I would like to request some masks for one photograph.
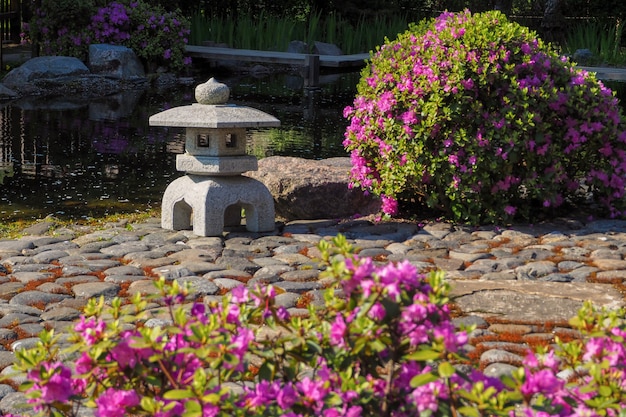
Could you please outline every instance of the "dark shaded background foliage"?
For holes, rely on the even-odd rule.
[[[556,41],[571,27],[584,19],[598,19],[613,24],[617,22],[623,24],[626,17],[626,1],[622,0],[155,0],[151,3],[162,5],[168,12],[179,9],[188,17],[200,12],[206,16],[236,19],[239,15],[258,16],[262,13],[305,20],[312,14],[319,13],[323,15],[335,13],[355,24],[370,17],[395,16],[406,16],[408,20],[415,21],[437,16],[444,10],[459,11],[467,8],[473,12],[481,12],[493,9],[501,10],[512,20],[529,27],[539,33],[545,40]],[[84,0],[84,4],[94,4],[100,7],[104,6],[111,1],[105,0]],[[21,3],[33,5],[47,0],[28,0]],[[549,10],[557,10],[557,17],[550,14]],[[62,8],[64,0],[56,0]],[[28,16],[28,10],[24,10],[24,17]]]
[[[268,0],[156,0],[169,11],[179,8],[187,15],[201,13],[207,16],[230,18],[236,19],[238,15],[257,16],[262,13],[299,18],[305,20],[313,13],[329,14],[335,13],[355,24],[370,17],[393,16],[402,15],[413,21],[417,21],[430,17],[435,17],[445,10],[452,11],[459,11],[467,8],[473,12],[481,12],[493,9],[501,10],[512,20],[529,27],[539,33],[545,40],[560,42],[564,33],[572,26],[584,19],[598,19],[612,23],[622,23],[626,17],[626,1],[622,0]],[[556,16],[551,12],[556,10]]]

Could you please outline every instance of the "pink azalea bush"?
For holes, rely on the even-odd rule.
[[[30,40],[37,42],[43,55],[62,55],[73,56],[83,60],[87,60],[89,44],[104,43],[126,46],[133,50],[137,55],[149,67],[165,66],[175,72],[190,64],[190,58],[183,56],[190,32],[190,21],[179,12],[167,12],[161,6],[141,0],[121,0],[107,3],[102,7],[98,7],[98,3],[93,0],[43,0],[34,11],[34,15],[25,34]]]
[[[539,212],[553,209],[581,197],[581,185],[614,216],[623,216],[626,181],[626,132],[617,99],[594,75],[581,70],[541,41],[533,31],[509,21],[498,11],[475,14],[465,11],[460,13],[445,13],[434,19],[410,26],[409,30],[378,48],[363,72],[354,104],[346,108],[344,114],[349,120],[343,145],[350,152],[353,166],[351,173],[352,184],[381,197],[383,212],[392,215],[401,210],[416,210],[421,204],[444,212],[455,221],[492,222],[514,218],[529,219]]]
[[[97,417],[150,416],[397,416],[618,416],[626,404],[626,385],[623,311],[598,313],[588,303],[572,323],[589,335],[586,341],[559,343],[559,350],[528,354],[524,366],[502,381],[485,375],[465,363],[464,351],[469,334],[452,326],[448,304],[448,285],[440,272],[424,277],[408,262],[378,266],[369,258],[358,258],[340,235],[331,246],[327,243],[320,245],[327,265],[326,277],[334,281],[325,294],[325,308],[309,308],[309,317],[293,317],[283,308],[274,306],[275,291],[271,286],[251,291],[240,285],[220,302],[197,302],[185,288],[158,282],[164,315],[156,315],[170,324],[151,325],[146,301],[136,296],[132,305],[122,306],[118,298],[106,309],[103,301],[92,300],[70,337],[71,346],[60,353],[53,332],[43,332],[38,347],[17,352],[16,368],[27,373],[28,379],[22,386],[28,402],[39,415],[76,417],[84,407],[93,408]]]

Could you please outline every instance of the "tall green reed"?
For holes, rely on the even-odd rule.
[[[568,32],[564,48],[564,52],[568,54],[573,54],[580,49],[587,49],[591,51],[595,57],[590,64],[622,64],[626,63],[626,53],[621,46],[621,41],[623,29],[623,23],[619,21],[608,23],[594,20],[577,24]]]
[[[371,19],[361,19],[354,25],[336,13],[324,17],[318,12],[312,12],[301,19],[275,16],[267,13],[262,13],[257,17],[246,15],[239,15],[237,19],[206,18],[200,14],[193,16],[190,44],[199,45],[208,40],[219,43],[225,43],[234,48],[286,51],[291,40],[302,40],[311,48],[315,41],[337,44],[345,54],[367,52],[373,50],[376,46],[382,44],[387,36],[393,38],[408,27],[407,17],[400,16],[391,18],[378,16]]]

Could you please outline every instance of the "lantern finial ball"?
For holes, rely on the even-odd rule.
[[[224,84],[217,81],[212,77],[206,82],[195,87],[195,95],[196,101],[200,104],[212,105],[219,104],[223,104],[228,101],[230,92],[229,88]]]

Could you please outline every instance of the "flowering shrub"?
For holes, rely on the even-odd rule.
[[[624,196],[626,181],[626,133],[617,100],[611,91],[591,74],[577,69],[526,28],[506,20],[497,10],[476,15],[466,11],[458,14],[444,13],[435,19],[411,26],[409,30],[383,45],[372,56],[369,66],[364,69],[353,106],[347,107],[344,113],[350,122],[345,134],[344,147],[352,153],[352,184],[382,197],[383,212],[393,215],[400,209],[409,209],[419,203],[442,210],[457,221],[490,222],[519,217],[529,220],[537,211],[555,208],[577,197],[583,183],[614,217],[624,215]]]
[[[153,68],[163,65],[174,71],[180,70],[190,63],[190,58],[184,56],[184,49],[190,33],[190,22],[178,12],[166,12],[161,6],[140,0],[123,0],[112,2],[101,8],[92,0],[42,0],[41,6],[35,9],[34,16],[28,28],[29,39],[38,40],[43,55],[65,55],[74,56],[82,60],[87,60],[89,45],[95,43],[106,43],[126,46],[132,49],[147,66]]]
[[[32,2],[33,15],[29,23],[24,28],[25,32],[23,36],[26,40],[37,41],[42,55],[64,55],[76,57],[86,61],[89,42],[85,28],[90,25],[91,17],[96,12],[96,4],[94,0],[42,0],[38,2]]]
[[[99,9],[96,15],[92,17],[89,31],[93,33],[93,41],[100,43],[108,43],[122,45],[129,47],[146,63],[150,65],[165,65],[174,70],[180,70],[190,63],[190,58],[183,56],[190,32],[190,22],[177,12],[167,12],[161,7],[139,0],[127,3],[123,2],[111,2],[105,7]]]
[[[600,315],[587,304],[574,323],[592,334],[587,344],[578,341],[560,345],[559,353],[529,354],[525,365],[504,383],[472,369],[463,373],[463,347],[468,339],[465,331],[454,331],[447,305],[448,286],[439,272],[423,277],[409,264],[377,266],[369,259],[358,259],[342,237],[337,237],[335,248],[322,244],[325,260],[329,263],[326,276],[336,279],[325,295],[326,307],[319,311],[309,308],[310,317],[290,317],[286,309],[274,305],[275,289],[269,287],[250,292],[241,285],[221,302],[185,304],[191,295],[185,288],[157,283],[170,324],[150,327],[146,301],[135,296],[132,306],[122,307],[118,298],[107,311],[103,301],[91,300],[70,338],[71,348],[60,354],[51,331],[42,333],[38,347],[17,352],[16,368],[29,374],[22,387],[34,409],[44,415],[77,416],[82,406],[94,408],[97,417],[113,417],[131,415],[177,416],[415,416],[486,415],[513,416],[515,410],[528,416],[616,415],[626,404],[624,365],[624,324],[617,319],[624,311]],[[555,375],[560,368],[572,371],[569,383]],[[73,368],[60,360],[73,360]]]

